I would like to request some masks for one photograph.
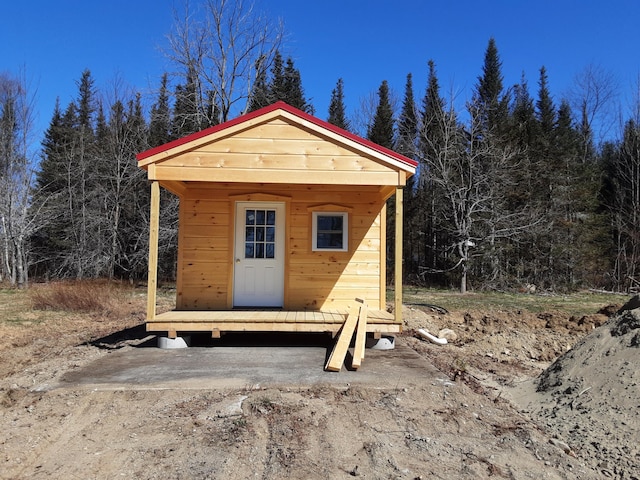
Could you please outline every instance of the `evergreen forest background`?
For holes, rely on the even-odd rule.
[[[156,92],[143,94],[116,81],[108,90],[97,88],[89,69],[79,73],[76,98],[66,106],[57,103],[37,154],[32,154],[33,102],[23,77],[16,73],[0,73],[0,281],[22,287],[32,280],[104,277],[144,282],[147,274],[149,190],[145,172],[137,167],[135,154],[280,100],[418,161],[418,171],[404,190],[404,274],[406,283],[461,289],[531,289],[561,291],[590,288],[627,292],[640,290],[640,96],[625,106],[615,105],[616,85],[610,76],[596,66],[585,66],[569,96],[557,96],[549,90],[548,72],[541,66],[533,88],[523,74],[518,84],[505,85],[497,42],[490,37],[471,97],[461,109],[458,98],[441,90],[435,62],[430,59],[425,72],[418,72],[424,83],[414,87],[412,74],[407,75],[405,85],[395,89],[385,80],[347,116],[343,82],[338,71],[328,111],[318,113],[305,95],[301,75],[291,57],[284,58],[285,38],[279,26],[226,6],[227,10],[209,10],[217,29],[176,29],[169,38],[172,70],[158,79]],[[178,200],[165,191],[161,200],[160,277],[171,282],[175,277]],[[393,252],[388,252],[388,268],[393,268]]]

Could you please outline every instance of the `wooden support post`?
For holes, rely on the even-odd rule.
[[[394,287],[394,312],[396,322],[402,324],[402,270],[403,248],[403,187],[397,186],[395,196],[395,264]]]
[[[356,332],[356,337],[354,350],[352,364],[352,368],[358,370],[365,355],[366,332],[368,309],[367,305],[362,299],[362,303],[360,310]]]
[[[158,181],[151,181],[150,219],[149,232],[149,246],[147,304],[147,320],[151,320],[155,319],[156,313],[157,284],[158,253],[159,227],[160,188]]]
[[[378,309],[381,310],[386,310],[387,272],[387,223],[388,213],[387,202],[385,202],[381,209],[380,216],[381,233],[380,238],[380,250],[379,287],[380,295]]]

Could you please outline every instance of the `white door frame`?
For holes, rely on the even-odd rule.
[[[233,307],[283,307],[284,303],[285,230],[285,220],[286,210],[284,202],[239,201],[235,204]]]

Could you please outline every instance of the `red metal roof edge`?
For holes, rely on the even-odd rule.
[[[136,155],[137,160],[140,161],[159,153],[182,145],[234,126],[280,109],[355,142],[384,154],[415,168],[419,162],[384,147],[345,130],[291,106],[283,101],[279,101],[270,105],[215,126],[213,126],[167,143],[147,150]]]

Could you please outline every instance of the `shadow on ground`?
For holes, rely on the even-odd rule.
[[[210,334],[201,332],[189,334],[191,347],[315,347],[323,347],[328,349],[333,347],[334,341],[330,334],[320,333],[252,332],[232,332],[223,334],[221,338],[211,338]],[[114,350],[127,346],[143,348],[157,347],[157,336],[146,331],[145,324],[140,324],[88,342],[88,344],[101,349]]]

